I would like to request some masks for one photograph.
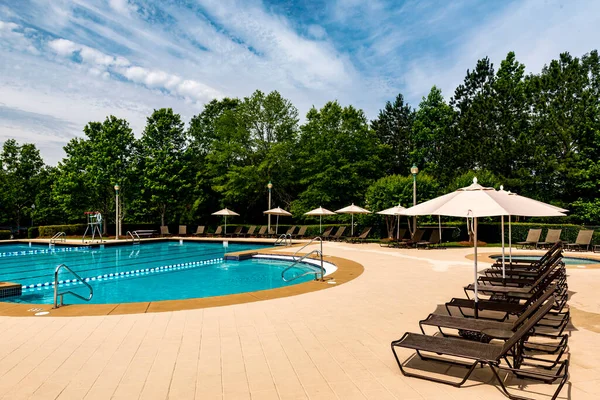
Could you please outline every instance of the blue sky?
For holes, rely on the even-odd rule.
[[[279,1],[237,0],[0,0],[0,142],[9,138],[36,143],[48,163],[55,164],[64,156],[62,148],[70,138],[81,136],[85,122],[103,119],[110,114],[128,119],[137,135],[141,133],[147,116],[156,108],[171,107],[187,121],[213,98],[247,96],[257,89],[265,91],[278,90],[295,104],[303,117],[311,106],[321,107],[327,100],[335,100],[362,108],[369,118],[374,118],[387,101],[402,93],[414,107],[435,83],[448,98],[480,57],[489,56],[496,66],[511,49],[530,72],[536,72],[563,50],[579,56],[597,47],[600,22],[600,2],[593,0],[524,0],[518,1],[446,0],[330,0]]]

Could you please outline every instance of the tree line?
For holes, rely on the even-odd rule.
[[[6,140],[0,156],[0,222],[11,225],[72,223],[84,221],[84,211],[97,210],[114,221],[114,184],[120,184],[124,222],[195,224],[207,222],[209,214],[227,205],[242,214],[238,222],[261,222],[267,206],[267,182],[273,182],[273,205],[290,209],[299,220],[304,212],[319,206],[336,210],[353,202],[374,210],[412,203],[412,178],[410,168],[414,165],[421,169],[417,176],[418,198],[422,201],[469,184],[475,175],[483,185],[498,187],[570,209],[570,223],[600,224],[600,200],[597,195],[600,184],[600,59],[596,50],[577,58],[565,52],[535,73],[528,73],[511,51],[496,69],[487,57],[477,61],[448,101],[435,85],[416,107],[406,103],[401,93],[385,105],[371,122],[362,110],[333,101],[309,110],[302,124],[296,107],[276,91],[267,94],[257,90],[248,97],[213,100],[187,124],[171,109],[154,110],[138,140],[126,120],[111,115],[102,122],[89,122],[83,129],[84,137],[73,139],[64,147],[66,157],[55,167],[45,165],[35,145]]]

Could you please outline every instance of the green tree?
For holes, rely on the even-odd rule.
[[[2,202],[6,211],[6,217],[18,227],[21,226],[25,211],[30,217],[33,210],[31,206],[34,205],[37,187],[39,184],[39,179],[44,163],[38,150],[34,144],[27,144],[19,145],[14,139],[10,139],[4,142],[2,152],[0,155],[0,162],[3,172]]]
[[[389,153],[387,153],[385,158],[389,160],[387,164],[386,172],[390,174],[404,174],[409,171],[413,161],[409,155],[414,149],[414,145],[412,135],[412,129],[415,116],[415,111],[405,102],[402,94],[398,94],[393,104],[388,101],[383,110],[380,110],[378,117],[371,122],[371,126],[377,136],[382,144],[389,146]]]
[[[147,118],[147,123],[140,140],[140,151],[139,163],[142,184],[140,204],[147,204],[149,208],[160,216],[161,225],[165,225],[167,218],[167,212],[177,213],[187,195],[188,191],[191,187],[186,149],[188,144],[183,123],[179,114],[175,114],[171,108],[162,108],[153,112],[151,116]]]
[[[115,193],[114,188],[115,184],[119,184],[121,188],[120,196],[124,205],[123,211],[129,208],[128,195],[134,192],[132,176],[133,158],[135,147],[135,139],[132,131],[127,121],[110,115],[102,122],[90,122],[84,128],[85,138],[72,139],[65,147],[66,157],[58,166],[57,182],[55,188],[55,194],[65,211],[67,218],[72,221],[82,220],[84,211],[100,211],[106,220],[114,220]],[[104,234],[108,225],[104,224]]]

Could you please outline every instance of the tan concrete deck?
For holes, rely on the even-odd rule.
[[[49,318],[0,317],[0,395],[7,399],[33,398],[38,399],[133,399],[422,399],[501,399],[505,398],[491,382],[491,374],[486,369],[478,370],[462,389],[401,376],[390,350],[390,342],[408,331],[418,332],[418,321],[453,296],[462,296],[462,286],[472,280],[472,262],[465,258],[473,249],[423,250],[403,250],[382,248],[376,245],[329,244],[325,246],[325,254],[352,259],[366,268],[361,276],[338,287],[284,298],[195,310],[144,314]],[[558,398],[600,398],[600,303],[597,291],[600,284],[600,269],[569,269],[569,285],[572,295],[573,324],[570,341],[571,379]],[[556,386],[511,380],[508,387],[518,394],[546,399]],[[401,355],[405,360],[413,353],[404,350]]]

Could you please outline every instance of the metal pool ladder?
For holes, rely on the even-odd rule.
[[[287,247],[292,245],[292,238],[291,234],[281,234],[274,244],[276,246],[282,245]]]
[[[324,277],[323,254],[323,241],[321,237],[315,237],[302,247],[296,251],[292,257],[295,261],[282,272],[281,277],[284,282],[290,282],[307,275],[311,274],[315,274],[315,280],[323,281]],[[292,268],[297,264],[308,258],[314,254],[318,255],[320,259],[320,278],[318,277],[319,273],[314,271],[308,271],[300,275],[292,277],[291,279],[286,279],[284,275],[288,270]],[[297,253],[299,252],[312,243],[312,242],[318,240],[320,243],[320,250],[314,250],[298,258],[296,258]]]
[[[49,242],[50,247],[54,247],[55,243],[58,241],[66,242],[66,233],[63,231],[62,231],[54,234],[50,240],[50,244]]]
[[[54,309],[58,308],[63,305],[63,298],[65,294],[70,294],[82,300],[86,301],[90,301],[93,296],[93,288],[82,278],[65,264],[61,264],[56,267],[54,275]],[[59,272],[63,268],[68,271],[79,281],[83,284],[88,287],[89,291],[89,296],[90,297],[86,298],[74,292],[69,290],[64,292],[58,293],[58,284],[59,286],[58,277]],[[58,300],[59,295],[60,297],[60,305],[58,305]]]
[[[138,235],[137,231],[127,231],[126,235],[130,236],[132,239],[132,244],[134,245],[138,244],[139,245],[141,241],[139,234]]]

